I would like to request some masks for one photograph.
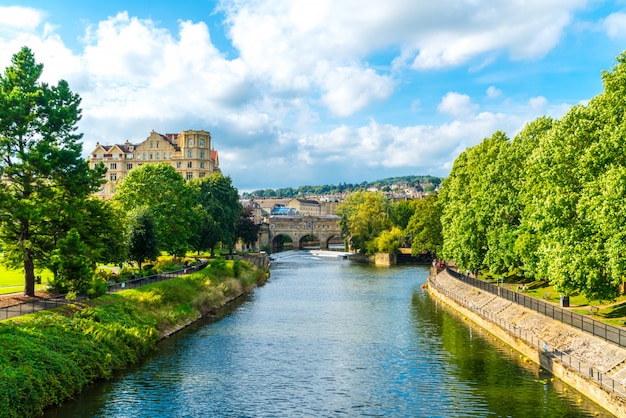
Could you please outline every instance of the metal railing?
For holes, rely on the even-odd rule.
[[[610,376],[587,363],[565,352],[558,349],[551,344],[537,337],[531,332],[525,329],[513,325],[509,322],[504,320],[493,313],[478,307],[470,301],[445,288],[438,283],[435,278],[431,277],[430,282],[440,293],[462,305],[517,337],[525,341],[532,346],[536,347],[538,351],[548,358],[557,361],[565,367],[589,378],[594,381],[600,386],[614,393],[626,398],[626,386],[618,380],[614,379]],[[448,270],[451,273],[455,273],[454,278],[458,273]],[[488,291],[487,288],[480,287],[480,288]]]
[[[446,268],[447,272],[456,279],[475,287],[525,307],[543,314],[549,317],[569,325],[619,346],[626,349],[626,332],[623,328],[607,324],[588,317],[523,294],[474,278],[464,275],[449,268]]]
[[[49,298],[37,298],[30,301],[11,306],[0,308],[0,320],[11,318],[32,313],[43,310],[55,308],[73,303],[73,302],[87,299],[86,295],[77,295],[76,300],[67,300],[65,294]],[[133,279],[121,282],[113,283],[108,284],[107,293],[115,293],[123,290],[137,288],[149,284],[183,276],[203,269],[209,264],[205,263],[201,263],[196,265],[173,271]]]

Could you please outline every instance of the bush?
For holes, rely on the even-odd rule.
[[[109,281],[102,277],[96,276],[92,281],[91,285],[87,293],[88,298],[91,299],[99,297],[107,293]]]

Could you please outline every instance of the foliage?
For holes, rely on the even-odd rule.
[[[237,222],[240,216],[242,210],[237,189],[233,187],[230,177],[224,176],[220,173],[213,173],[206,177],[198,179],[193,179],[190,183],[194,190],[196,195],[195,199],[210,217],[208,220],[212,219],[214,222],[210,227],[216,227],[218,240],[228,247],[231,254],[236,240]]]
[[[436,255],[440,252],[443,242],[441,220],[441,205],[438,204],[438,195],[434,194],[428,196],[424,199],[414,201],[414,211],[408,222],[404,233],[408,236],[411,243],[411,252],[414,257],[424,252]]]
[[[155,228],[155,224],[152,213],[148,208],[139,208],[130,214],[129,218],[128,249],[130,259],[136,261],[141,272],[142,263],[146,260],[155,260],[160,254],[158,246],[157,235]]]
[[[236,234],[237,238],[241,240],[244,244],[249,246],[255,244],[258,239],[258,234],[261,227],[254,222],[253,214],[251,207],[245,207],[241,212],[240,218],[238,219],[236,229]]]
[[[337,209],[337,214],[343,217],[340,223],[343,236],[348,237],[351,247],[362,252],[370,252],[376,246],[368,245],[381,233],[391,227],[391,220],[390,215],[391,209],[389,200],[381,193],[367,192],[356,192],[351,194],[341,203]]]
[[[189,188],[183,177],[168,163],[143,164],[143,165],[130,171],[117,188],[113,200],[116,206],[121,209],[122,213],[128,214],[139,208],[147,208],[150,212],[154,221],[157,240],[160,249],[174,255],[180,256],[185,254],[188,248],[192,232],[189,226],[193,224],[195,204],[191,188]]]
[[[66,237],[60,240],[58,248],[51,257],[50,268],[54,272],[54,277],[50,284],[53,289],[62,293],[70,291],[78,293],[86,293],[91,285],[93,274],[93,268],[87,254],[87,246],[83,243],[79,234],[76,229],[71,229],[68,233]]]
[[[455,161],[449,177],[444,181],[441,193],[443,236],[443,256],[454,260],[463,268],[487,268],[495,273],[516,270],[528,278],[547,279],[561,295],[570,295],[580,292],[588,298],[613,299],[618,295],[626,267],[626,204],[626,154],[623,149],[626,131],[626,52],[619,57],[613,69],[602,73],[604,91],[585,105],[575,105],[558,121],[543,117],[530,123],[510,142],[498,131],[478,145],[463,152]]]
[[[80,98],[70,90],[66,81],[62,80],[54,87],[39,81],[44,65],[37,64],[30,49],[25,47],[12,57],[12,63],[0,78],[0,176],[3,180],[0,184],[0,239],[5,254],[4,261],[13,267],[22,266],[24,270],[26,294],[33,295],[35,278],[34,272],[35,264],[46,264],[50,253],[55,247],[55,240],[64,235],[70,228],[59,229],[59,225],[64,225],[63,219],[72,215],[66,208],[81,204],[102,182],[104,169],[101,165],[92,171],[82,156],[81,134],[76,133],[77,124],[81,117]]]
[[[195,209],[195,213],[193,225],[193,234],[191,238],[191,249],[198,253],[208,251],[210,251],[212,257],[214,254],[214,250],[220,239],[219,232],[219,226],[210,213],[205,209],[199,206]]]
[[[400,248],[404,242],[405,236],[404,232],[399,227],[395,226],[390,230],[382,231],[377,237],[368,244],[368,253],[372,254],[375,253],[398,253]]]

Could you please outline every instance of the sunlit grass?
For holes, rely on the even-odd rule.
[[[22,292],[24,289],[24,274],[23,270],[10,270],[0,264],[0,295],[5,294]],[[53,273],[46,269],[44,270],[36,270],[34,275],[42,277],[42,285],[36,285],[36,290],[38,291],[47,289],[47,282],[52,278],[52,274]]]

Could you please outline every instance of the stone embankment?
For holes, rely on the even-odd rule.
[[[430,293],[452,307],[520,352],[530,360],[539,364],[555,376],[584,394],[610,412],[621,417],[626,417],[626,350],[606,341],[497,296],[473,287],[456,279],[444,270],[438,271],[433,267],[429,280],[429,289]]]

